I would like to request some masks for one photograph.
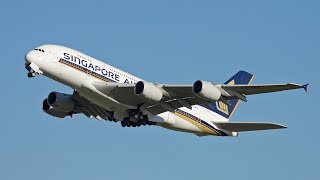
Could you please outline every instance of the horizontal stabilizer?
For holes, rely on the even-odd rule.
[[[232,132],[252,131],[261,130],[278,129],[287,128],[287,127],[282,125],[273,123],[257,122],[214,122],[215,125],[222,129]]]

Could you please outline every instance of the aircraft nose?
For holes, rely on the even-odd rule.
[[[29,64],[30,63],[31,63],[34,58],[34,53],[32,51],[28,52],[25,56],[25,62]]]

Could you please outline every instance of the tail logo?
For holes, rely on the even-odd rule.
[[[227,115],[229,115],[228,105],[227,105],[224,103],[220,101],[217,101],[216,104],[217,110],[218,110],[223,113]],[[235,81],[233,80],[231,81],[226,85],[234,85],[235,83]]]
[[[221,112],[227,115],[229,115],[228,106],[224,103],[220,101],[217,101],[216,104],[217,109]]]

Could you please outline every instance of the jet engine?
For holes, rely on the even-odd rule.
[[[211,101],[215,101],[219,100],[221,96],[221,92],[216,86],[209,82],[198,80],[193,85],[193,93],[198,97],[202,99]]]
[[[74,110],[75,103],[72,98],[71,95],[67,94],[60,93],[56,92],[51,92],[48,96],[48,98],[43,101],[43,105],[42,108],[44,112],[55,117],[63,118],[72,112],[73,108]]]
[[[69,112],[73,110],[75,105],[75,103],[71,97],[71,95],[62,93],[55,92],[51,92],[48,97],[47,100],[49,105],[55,108],[61,110],[59,111]]]
[[[136,95],[144,98],[151,101],[160,101],[162,99],[163,95],[163,93],[161,89],[153,84],[148,82],[143,81],[139,81],[135,86],[134,91]]]
[[[48,100],[46,98],[43,102],[43,104],[42,108],[44,112],[52,116],[60,118],[63,118],[68,115],[69,112],[65,112],[60,110],[53,107],[48,104]]]

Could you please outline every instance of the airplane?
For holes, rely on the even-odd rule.
[[[43,100],[42,109],[45,113],[58,118],[63,118],[77,114],[82,114],[90,118],[94,118],[98,120],[105,120],[113,122],[120,122],[122,127],[158,126],[168,129],[181,132],[192,133],[200,137],[209,135],[220,136],[237,136],[240,132],[261,130],[265,130],[286,128],[286,126],[274,123],[262,122],[231,122],[229,121],[241,101],[247,102],[247,96],[250,95],[275,92],[302,88],[308,91],[309,84],[301,85],[292,83],[282,84],[271,84],[251,85],[254,75],[241,70],[223,84],[217,84],[202,80],[195,81],[194,84],[166,84],[154,83],[146,81],[107,64],[97,60],[81,52],[63,46],[47,44],[38,47],[28,52],[25,56],[25,67],[28,71],[28,77],[31,78],[42,75],[65,85],[73,89],[73,94],[67,94],[53,91]]]

